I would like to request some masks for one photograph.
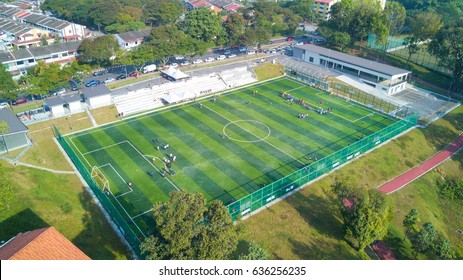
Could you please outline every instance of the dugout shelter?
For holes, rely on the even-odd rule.
[[[0,154],[24,147],[29,145],[30,141],[27,135],[28,129],[17,117],[10,109],[6,108],[2,108],[0,111],[0,120],[6,122],[8,126],[8,130],[4,132],[0,132]]]
[[[110,96],[111,91],[105,86],[107,85],[96,85],[98,86],[90,87],[86,87],[82,89],[82,93],[86,102],[91,109],[110,105],[110,104],[112,104],[111,94]]]

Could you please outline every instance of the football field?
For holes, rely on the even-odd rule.
[[[67,140],[90,172],[96,166],[98,179],[106,178],[109,186],[107,193],[114,205],[139,236],[146,236],[153,222],[151,207],[157,202],[167,201],[170,192],[180,190],[203,193],[207,200],[220,199],[226,205],[247,195],[315,161],[333,153],[395,122],[393,118],[366,107],[335,97],[288,77],[270,81],[192,102],[85,131],[66,136]]]

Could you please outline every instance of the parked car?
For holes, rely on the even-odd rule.
[[[228,58],[232,58],[236,57],[236,54],[232,54],[228,55]]]
[[[80,81],[72,80],[71,79],[68,83],[70,87],[70,88],[72,91],[76,91],[80,89],[79,85],[80,83]]]
[[[120,80],[128,78],[127,77],[127,75],[125,74],[121,74],[115,78],[117,79],[115,80]]]
[[[13,102],[13,105],[17,105],[26,103],[27,101],[27,99],[25,98],[20,98]]]
[[[214,59],[211,57],[209,57],[205,59],[205,62],[212,62]]]
[[[201,59],[197,59],[192,62],[194,64],[199,64],[203,62],[203,60]]]
[[[256,53],[255,50],[248,50],[247,53],[249,55],[255,54]]]
[[[91,87],[99,85],[101,82],[98,80],[92,80],[88,82],[84,85],[87,87]]]
[[[224,55],[228,55],[232,53],[230,52],[232,51],[228,50],[224,52]]]
[[[177,55],[173,57],[177,60],[181,60],[184,59],[184,56],[180,55]]]
[[[115,81],[115,78],[111,77],[109,77],[105,79],[104,82],[105,84]]]
[[[221,55],[217,57],[217,60],[223,60],[227,57],[225,55]]]
[[[183,66],[187,66],[190,65],[190,62],[186,60],[184,61],[179,65]]]
[[[176,63],[172,63],[168,66],[173,67],[178,67],[178,64]]]
[[[295,40],[294,39],[293,37],[289,37],[285,40],[290,42]]]
[[[64,88],[59,88],[54,90],[50,93],[55,96],[59,95],[60,96],[65,94],[66,93],[66,89]]]
[[[138,77],[138,73],[136,72],[131,72],[129,75],[129,77]]]
[[[6,102],[1,102],[0,105],[0,109],[9,107],[9,104]]]
[[[243,46],[239,48],[240,53],[241,52],[245,52],[247,49],[247,47]]]
[[[103,69],[104,70],[98,70],[93,72],[93,76],[99,76],[103,75],[107,73],[107,70]]]

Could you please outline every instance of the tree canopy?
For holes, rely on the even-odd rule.
[[[78,56],[79,61],[93,65],[103,66],[105,65],[109,65],[116,53],[120,48],[119,44],[113,35],[106,35],[90,39],[84,39],[78,49],[79,57]]]
[[[453,91],[457,92],[463,88],[463,18],[460,21],[451,23],[441,28],[428,46],[430,53],[438,59],[440,65],[445,67],[451,71],[453,77],[450,89]]]
[[[220,201],[216,200],[208,204],[201,193],[191,194],[184,191],[171,192],[171,197],[168,202],[156,204],[153,209],[156,226],[154,230],[155,234],[148,237],[141,244],[140,249],[147,259],[195,259],[199,260],[214,259],[220,260],[229,258],[230,254],[235,250],[237,243],[237,233],[227,209]]]
[[[332,186],[332,190],[336,198],[337,205],[341,212],[344,221],[345,235],[346,240],[351,240],[353,244],[359,251],[364,249],[368,245],[377,240],[382,240],[386,234],[392,217],[392,208],[388,197],[384,194],[375,189],[370,189],[362,187],[355,187],[350,184],[348,179],[337,179]]]
[[[13,80],[12,75],[6,70],[4,65],[0,63],[0,98],[2,98],[15,99],[17,94],[16,90],[18,87],[17,83]]]

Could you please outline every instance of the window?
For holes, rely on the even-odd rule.
[[[314,62],[314,58],[313,57],[309,57],[309,62],[313,63]]]

